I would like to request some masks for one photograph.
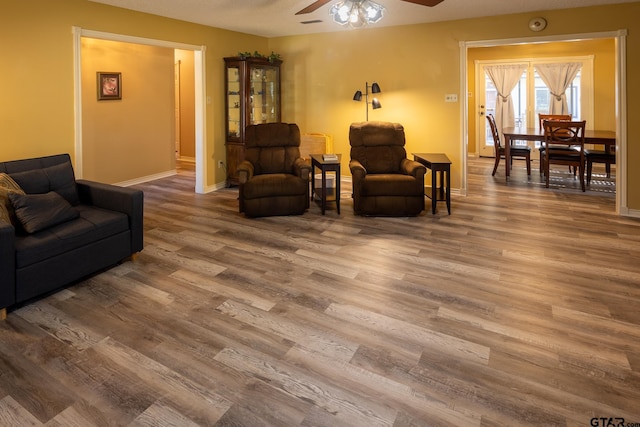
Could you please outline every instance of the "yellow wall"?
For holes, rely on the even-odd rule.
[[[615,106],[615,39],[597,39],[582,41],[516,45],[468,49],[467,59],[468,69],[469,108],[468,112],[469,124],[468,153],[477,153],[475,133],[477,116],[476,107],[480,103],[477,98],[475,67],[475,60],[494,60],[526,58],[552,58],[594,55],[594,123],[590,124],[592,129],[616,131]]]
[[[335,152],[342,152],[348,158],[348,127],[353,121],[364,120],[364,105],[351,100],[354,90],[364,89],[365,81],[377,81],[384,91],[379,96],[384,108],[370,112],[370,119],[401,122],[407,129],[407,151],[444,151],[453,158],[454,187],[460,184],[461,103],[444,103],[444,94],[459,92],[460,70],[460,42],[614,31],[627,28],[627,58],[628,159],[631,166],[640,161],[640,121],[634,119],[640,115],[640,81],[634,78],[640,71],[640,2],[606,6],[552,11],[398,27],[382,27],[332,33],[267,39],[129,11],[82,0],[25,0],[4,3],[0,16],[0,79],[6,83],[0,103],[0,161],[63,152],[73,153],[73,57],[72,26],[120,34],[206,46],[207,94],[213,102],[206,107],[206,155],[209,163],[205,185],[224,182],[223,170],[215,167],[217,159],[224,160],[224,118],[223,57],[236,55],[240,51],[278,52],[283,57],[283,120],[299,123],[302,132],[319,132],[333,135]],[[640,211],[640,168],[628,168],[628,207]],[[542,33],[530,33],[527,24],[530,18],[544,16],[549,24]],[[342,174],[349,174],[345,163]]]
[[[207,107],[205,120],[206,132],[205,150],[209,165],[204,186],[225,182],[224,170],[215,168],[218,159],[225,161],[223,57],[236,55],[240,51],[254,51],[267,52],[268,39],[260,37],[173,20],[104,5],[84,0],[23,0],[3,2],[0,17],[0,80],[7,83],[0,99],[0,161],[47,155],[65,152],[74,156],[74,93],[73,70],[73,27],[137,37],[206,46],[206,81],[207,95],[213,100]]]
[[[459,187],[461,180],[461,118],[460,103],[444,103],[445,94],[460,94],[460,42],[464,42],[606,32],[628,29],[627,48],[628,161],[631,165],[640,160],[640,122],[633,119],[640,114],[640,81],[634,78],[640,71],[640,23],[636,18],[640,13],[640,2],[617,5],[552,11],[397,27],[378,27],[334,33],[274,38],[269,40],[269,48],[283,56],[283,120],[297,122],[304,132],[319,132],[333,135],[335,152],[343,152],[343,174],[348,174],[348,129],[351,122],[364,120],[364,105],[351,100],[355,90],[364,88],[365,81],[378,81],[383,91],[379,97],[384,108],[370,112],[370,120],[398,121],[405,126],[408,152],[446,152],[452,160],[452,187]],[[628,168],[628,206],[635,210],[640,209],[640,168]],[[601,61],[596,57],[596,78],[609,73],[606,91],[610,86],[610,69],[614,68],[612,51]],[[528,30],[529,19],[544,16],[548,22],[547,28],[538,34]],[[605,113],[597,106],[595,119],[609,128],[611,111]],[[595,99],[610,108],[612,94],[597,91]]]
[[[108,183],[117,183],[162,173],[175,168],[174,69],[174,49],[83,38],[82,43],[82,88],[83,178]],[[121,100],[97,100],[97,72],[121,72],[122,94]]]

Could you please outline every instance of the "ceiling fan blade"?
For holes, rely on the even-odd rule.
[[[301,10],[294,15],[298,15],[305,14],[313,12],[319,8],[333,0],[318,0]]]
[[[412,3],[420,5],[432,7],[437,5],[443,1],[444,0],[401,0],[403,1]]]

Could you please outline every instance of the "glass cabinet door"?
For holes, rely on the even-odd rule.
[[[281,122],[280,72],[281,60],[277,59],[272,61],[262,57],[238,57],[225,57],[225,93],[226,159],[227,185],[239,185],[239,178],[237,172],[237,166],[244,160],[245,148],[245,135],[247,126],[256,124]]]
[[[250,71],[250,112],[249,124],[274,123],[280,120],[279,103],[279,68],[274,66],[262,65],[252,65]]]
[[[227,135],[230,138],[240,138],[242,102],[241,95],[241,88],[240,71],[238,66],[228,66],[227,71]]]

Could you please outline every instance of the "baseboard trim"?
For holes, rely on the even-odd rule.
[[[120,182],[113,184],[118,186],[127,187],[144,183],[155,180],[172,176],[176,175],[178,172],[174,169],[171,170],[155,174],[137,178],[130,180]]]

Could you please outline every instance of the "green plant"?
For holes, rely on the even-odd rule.
[[[274,62],[275,60],[280,59],[280,54],[274,53],[273,50],[269,56],[265,56],[261,54],[257,51],[255,51],[252,53],[247,51],[245,52],[238,52],[238,56],[243,59],[250,58],[265,58],[270,62]]]

